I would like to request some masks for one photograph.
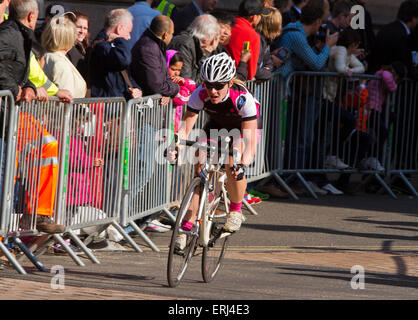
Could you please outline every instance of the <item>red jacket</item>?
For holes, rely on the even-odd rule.
[[[248,72],[247,81],[253,79],[256,73],[257,69],[258,60],[260,49],[260,38],[258,33],[254,29],[248,20],[241,17],[237,17],[235,26],[231,29],[231,38],[226,48],[228,53],[235,61],[237,67],[240,60],[242,48],[245,41],[249,41],[250,43],[251,56],[248,62],[247,67]]]

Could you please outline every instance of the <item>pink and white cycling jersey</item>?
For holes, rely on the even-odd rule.
[[[210,100],[206,88],[201,85],[192,94],[188,103],[188,110],[195,113],[199,113],[203,109],[209,116],[210,120],[216,123],[217,127],[229,130],[236,128],[241,129],[241,125],[242,121],[247,121],[257,119],[258,120],[258,128],[261,129],[261,121],[258,102],[248,90],[243,85],[235,84],[229,89],[229,93],[221,103],[213,104]]]

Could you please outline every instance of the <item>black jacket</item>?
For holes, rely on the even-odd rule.
[[[117,38],[110,42],[107,41],[107,35],[103,29],[96,38],[90,57],[89,66],[89,71],[91,91],[91,97],[124,97],[126,100],[133,99],[129,90],[130,84],[134,88],[140,88],[130,75],[129,72],[129,67],[132,61],[132,57],[128,42],[125,38]],[[126,70],[131,84],[127,83],[122,75],[122,71]]]
[[[34,37],[34,32],[16,20],[11,19],[0,24],[0,90],[10,90],[15,98],[17,97],[19,90],[19,85],[21,88],[30,87],[36,92],[36,88],[28,79],[30,54]]]
[[[404,63],[408,69],[409,76],[415,79],[414,71],[412,67],[412,56],[410,44],[410,39],[405,28],[399,20],[386,25],[382,28],[377,35],[374,49],[372,54],[371,65],[369,70],[373,73],[380,69],[382,65],[389,65],[395,61],[399,61]]]
[[[197,9],[193,3],[194,2],[191,2],[187,5],[181,10],[173,17],[172,18],[173,21],[175,26],[175,30],[174,34],[177,35],[183,31],[185,31],[195,18],[200,15],[199,11]]]
[[[166,59],[166,46],[164,42],[158,38],[148,29],[147,29],[136,43],[132,49],[132,62],[130,68],[132,77],[141,88],[144,96],[156,94],[161,94],[162,96],[175,97],[179,91],[179,86],[171,80],[168,74]]]
[[[300,15],[301,15],[295,8],[293,5],[290,10],[283,13],[283,20],[282,27],[285,27],[287,24],[298,21],[300,19]]]

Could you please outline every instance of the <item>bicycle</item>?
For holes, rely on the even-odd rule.
[[[226,251],[231,233],[223,229],[224,219],[229,213],[227,192],[225,186],[226,175],[225,166],[219,164],[219,160],[217,164],[210,164],[207,159],[211,159],[214,153],[218,152],[218,159],[220,154],[229,155],[235,159],[237,152],[236,150],[229,150],[229,138],[225,139],[226,144],[225,148],[219,148],[188,140],[179,140],[176,135],[174,139],[176,146],[181,145],[197,147],[198,149],[205,150],[209,156],[203,164],[199,176],[194,177],[188,187],[182,200],[177,216],[171,239],[168,259],[167,272],[168,283],[170,287],[176,287],[181,281],[188,267],[190,260],[194,256],[199,245],[203,248],[201,269],[204,282],[208,283],[213,280],[219,270]],[[199,195],[198,216],[197,221],[191,231],[185,231],[181,229],[181,223],[192,202],[192,198],[197,188]],[[186,246],[183,251],[176,248],[175,243],[176,239],[180,232],[185,233],[187,236]],[[223,197],[226,214],[216,216],[216,211]],[[213,195],[212,200],[210,195]]]

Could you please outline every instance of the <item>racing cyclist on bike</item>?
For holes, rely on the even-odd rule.
[[[251,163],[255,155],[260,126],[259,111],[259,104],[242,82],[235,78],[236,74],[235,62],[225,52],[210,57],[205,60],[200,70],[203,84],[195,90],[191,96],[178,133],[179,139],[186,140],[197,120],[200,111],[204,110],[209,117],[203,129],[207,136],[216,141],[218,140],[210,135],[211,129],[219,130],[225,129],[229,132],[234,129],[241,134],[233,137],[233,147],[237,149],[241,157],[235,167],[231,156],[225,165],[227,177],[226,188],[230,198],[229,215],[224,226],[225,230],[229,232],[238,231],[244,218],[241,211],[242,204],[247,185],[245,177],[245,171]],[[193,197],[190,209],[186,214],[180,228],[185,231],[190,231],[196,222],[200,195],[196,192]],[[186,234],[181,233],[176,240],[176,247],[182,251],[186,245],[187,239]],[[199,163],[196,169],[200,171]],[[172,156],[176,154],[173,150]]]

